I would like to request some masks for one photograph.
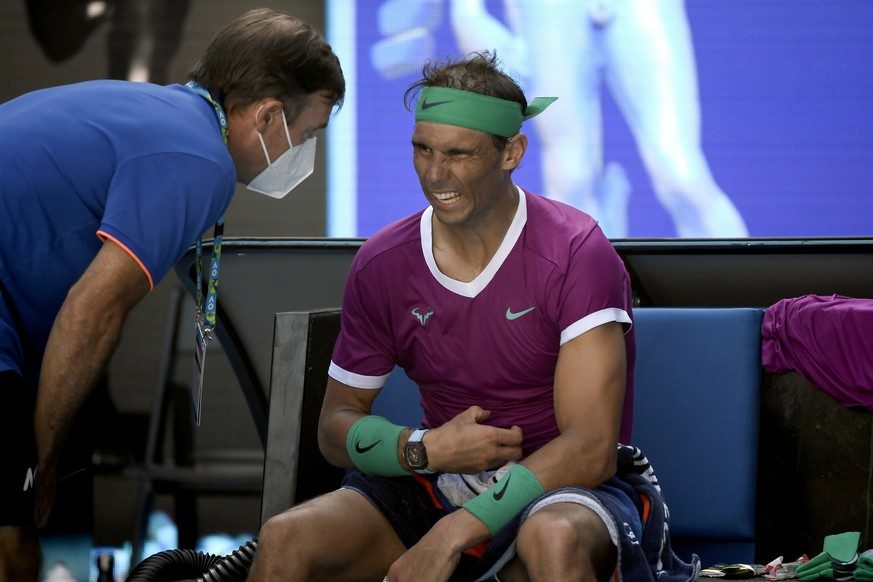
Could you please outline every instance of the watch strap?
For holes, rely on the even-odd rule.
[[[407,442],[411,442],[411,443],[423,441],[422,440],[424,436],[428,431],[428,429],[416,429],[411,433]]]

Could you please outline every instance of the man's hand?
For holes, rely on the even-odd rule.
[[[490,534],[486,526],[466,510],[457,510],[443,518],[411,548],[398,558],[391,566],[387,578],[390,582],[445,582],[449,579],[460,561],[461,554],[465,549],[487,540]]]
[[[479,424],[489,418],[490,412],[477,406],[472,406],[445,424],[429,431],[424,438],[429,460],[428,468],[436,471],[471,474],[500,467],[508,461],[521,459],[522,453],[523,430],[517,426],[506,429]]]
[[[55,501],[56,493],[56,464],[52,462],[48,462],[40,461],[36,471],[34,486],[35,491],[34,514],[35,524],[40,528],[44,527],[47,523]]]
[[[391,566],[387,578],[391,582],[445,582],[449,579],[457,566],[461,555],[461,551],[449,551],[444,539],[428,539],[432,535],[429,533],[414,546],[408,550]]]

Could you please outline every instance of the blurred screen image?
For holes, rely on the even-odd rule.
[[[873,185],[869,168],[873,153],[873,4],[859,0],[791,0],[715,2],[688,0],[326,0],[327,36],[342,60],[349,87],[343,110],[329,126],[328,237],[368,236],[390,222],[421,209],[425,203],[412,167],[410,139],[414,120],[403,104],[403,94],[428,59],[459,58],[472,51],[495,50],[505,69],[519,81],[528,97],[558,96],[557,103],[522,127],[531,144],[514,180],[528,190],[575,206],[596,217],[609,238],[716,238],[869,236],[873,230]]]

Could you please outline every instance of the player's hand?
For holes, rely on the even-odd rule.
[[[430,531],[393,563],[386,578],[390,582],[445,582],[451,577],[459,562],[463,550],[486,540],[490,535],[485,525],[471,514],[465,511],[458,510],[438,521]]]
[[[386,579],[392,582],[444,582],[450,579],[460,559],[461,552],[451,553],[446,551],[446,544],[429,541],[425,537],[417,544],[408,550],[392,564]]]
[[[516,425],[510,428],[499,428],[480,424],[489,418],[490,412],[478,406],[473,406],[445,424],[429,431],[424,438],[429,461],[428,468],[435,471],[472,474],[500,467],[508,461],[521,459],[522,454],[522,429]]]

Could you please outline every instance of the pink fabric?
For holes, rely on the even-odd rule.
[[[794,370],[810,383],[829,394],[841,404],[848,407],[861,406],[873,412],[873,299],[852,298],[836,295],[828,296],[806,295],[800,297],[780,300],[765,311],[762,326],[762,363],[765,370],[776,373]]]

